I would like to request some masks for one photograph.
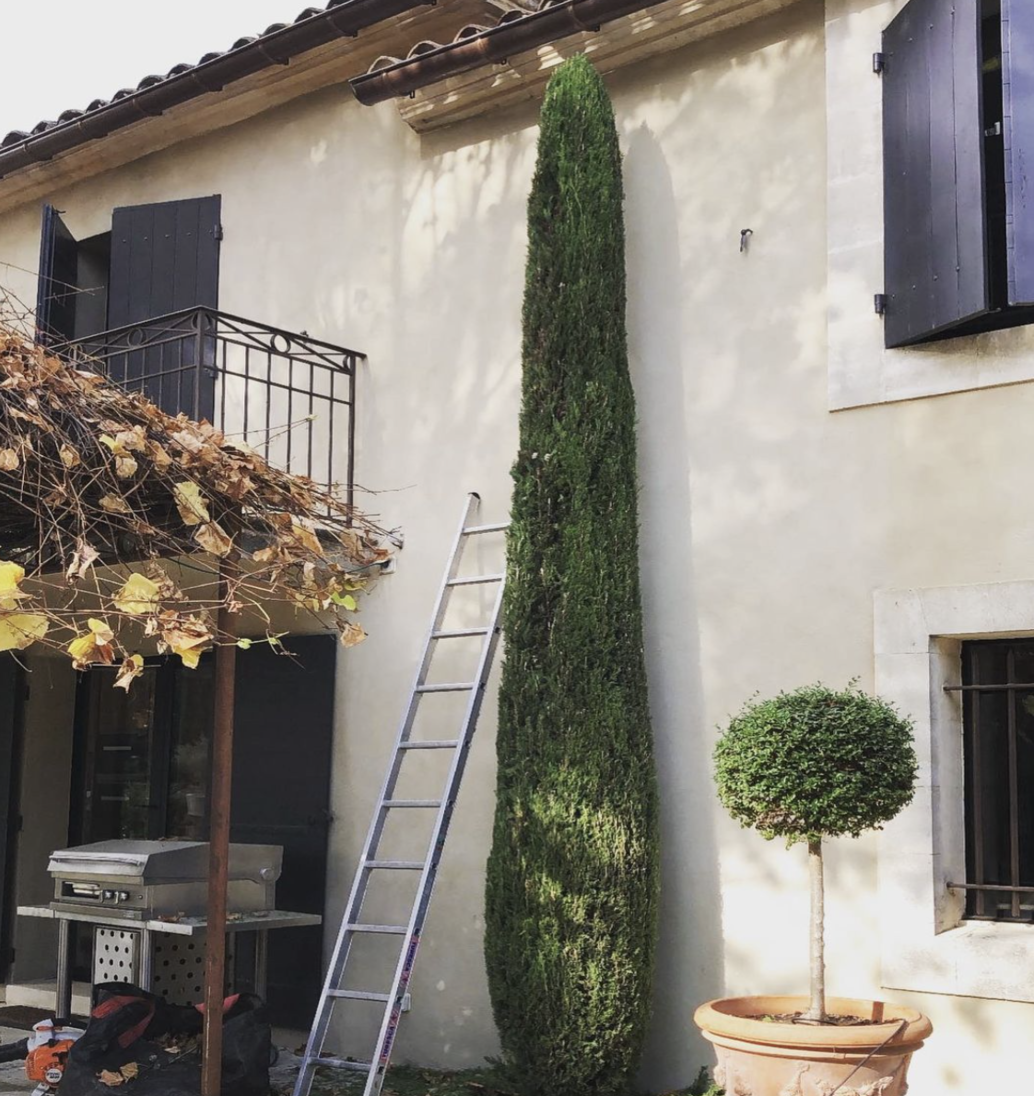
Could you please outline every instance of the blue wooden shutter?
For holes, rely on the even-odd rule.
[[[1009,305],[1034,305],[1034,167],[1034,7],[1029,0],[1002,0],[1003,84]]]
[[[113,213],[110,285],[108,297],[108,328],[114,330],[199,306],[218,308],[218,289],[221,197],[212,196],[164,203],[116,208]],[[182,411],[194,417],[212,419],[214,412],[215,375],[210,369],[196,369],[197,343],[189,337],[189,327],[184,323],[182,339],[166,339],[161,345],[115,357],[110,364],[113,379],[139,389],[171,415]],[[202,350],[207,356],[215,349],[206,345]]]
[[[37,341],[46,346],[70,340],[74,337],[78,271],[78,245],[55,208],[45,204],[43,209],[40,259],[36,309]]]
[[[979,0],[911,0],[885,31],[883,88],[885,240],[886,346],[897,347],[946,334],[990,311],[987,229],[984,196],[984,155],[981,119],[981,33]]]

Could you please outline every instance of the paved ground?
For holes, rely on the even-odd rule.
[[[0,1096],[7,1096],[14,1093],[31,1093],[36,1086],[25,1079],[23,1062],[16,1062],[0,1065]],[[16,1042],[26,1037],[28,1033],[24,1031],[5,1028],[0,1028],[0,1044],[6,1044]]]

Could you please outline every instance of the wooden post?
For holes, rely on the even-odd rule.
[[[214,720],[212,752],[206,949],[202,1083],[202,1096],[220,1096],[222,1072],[223,1003],[225,992],[227,894],[233,749],[235,674],[236,658],[236,616],[225,608],[230,579],[236,566],[224,560],[220,568],[219,587],[221,605],[218,616],[218,644],[215,651]]]

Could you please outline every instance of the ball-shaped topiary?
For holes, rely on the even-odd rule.
[[[714,757],[719,798],[734,818],[768,838],[783,837],[789,846],[798,841],[807,841],[811,890],[811,956],[810,1003],[804,1019],[821,1023],[827,1019],[825,1004],[823,837],[859,836],[893,818],[912,798],[918,768],[910,723],[884,701],[864,694],[852,684],[839,692],[820,685],[809,686],[765,700],[749,702],[732,721],[716,745]]]
[[[816,684],[768,699],[749,702],[732,720],[713,752],[719,799],[734,818],[770,838],[783,837],[789,842],[847,835],[855,837],[891,819],[912,800],[917,771],[917,761],[912,738],[912,724],[885,701],[868,696],[852,685],[841,692]]]

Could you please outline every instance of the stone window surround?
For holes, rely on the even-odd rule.
[[[1034,926],[962,920],[965,895],[947,889],[947,882],[965,882],[964,780],[961,696],[944,692],[944,684],[958,684],[961,675],[960,648],[962,640],[1034,635],[1034,580],[969,586],[877,591],[874,596],[874,633],[876,692],[914,720],[919,776],[914,802],[882,830],[879,840],[879,886],[882,966],[881,983],[884,988],[1034,1003]]]

